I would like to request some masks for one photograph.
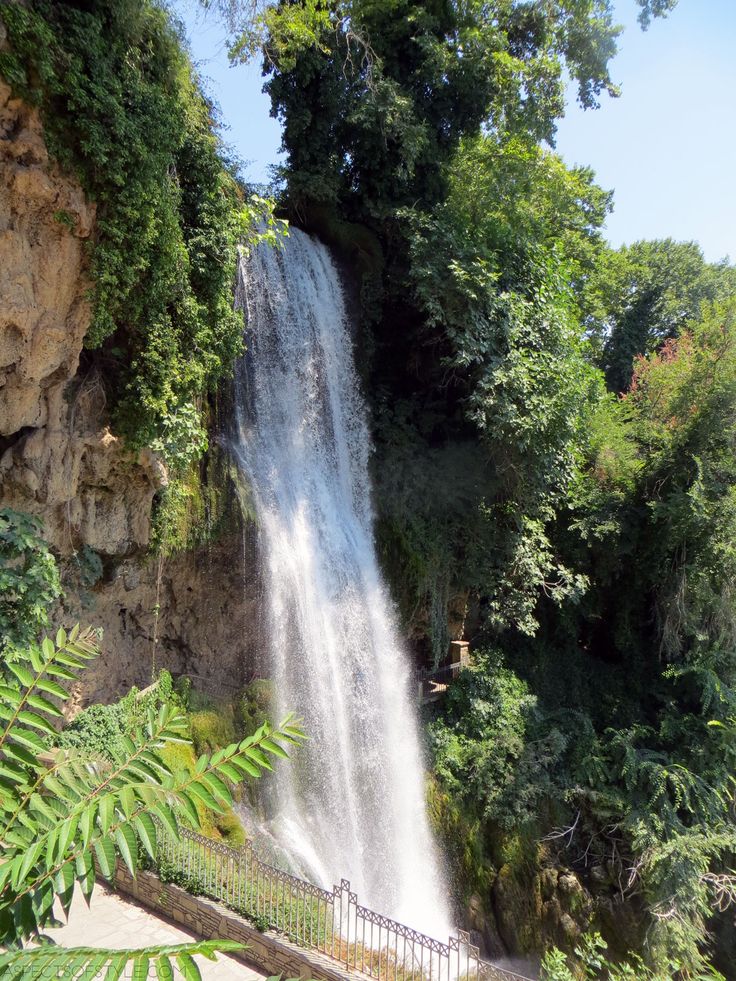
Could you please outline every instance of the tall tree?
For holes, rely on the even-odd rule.
[[[609,387],[616,392],[625,392],[631,381],[635,357],[655,351],[666,339],[677,336],[687,323],[697,318],[703,303],[736,295],[736,269],[725,261],[718,263],[707,263],[699,246],[693,242],[676,242],[671,239],[638,242],[620,249],[602,253],[586,282],[582,296],[588,330],[600,349],[600,356]]]

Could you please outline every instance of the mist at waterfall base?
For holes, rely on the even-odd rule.
[[[269,662],[276,693],[276,714],[296,713],[309,737],[290,762],[278,766],[267,802],[266,832],[298,873],[327,888],[347,877],[360,903],[438,938],[447,937],[451,926],[441,865],[428,823],[416,709],[410,694],[410,663],[400,641],[375,554],[368,465],[371,444],[356,372],[340,277],[325,245],[293,228],[281,248],[261,245],[240,263],[237,302],[245,314],[247,351],[236,378],[237,433],[233,451],[251,486],[258,520]]]

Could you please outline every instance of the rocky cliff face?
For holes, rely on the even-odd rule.
[[[153,671],[165,668],[175,674],[183,673],[196,676],[195,687],[211,695],[242,687],[266,666],[261,663],[262,641],[259,632],[260,584],[255,572],[254,536],[252,524],[242,533],[235,531],[206,547],[165,559],[132,557],[114,565],[94,585],[87,587],[78,579],[67,591],[62,619],[66,624],[78,621],[103,628],[102,653],[87,669],[75,694],[75,706],[112,701],[125,694],[133,684],[141,688],[150,683]]]
[[[50,161],[38,112],[12,96],[10,88],[0,80],[0,297],[0,461],[1,503],[42,517],[47,538],[62,555],[86,545],[105,555],[126,555],[147,544],[150,534],[150,516],[154,493],[166,480],[165,470],[150,452],[131,454],[100,420],[104,420],[104,392],[96,376],[78,377],[80,352],[91,317],[86,245],[95,232],[95,208],[72,177],[64,174]]]
[[[77,704],[115,699],[131,686],[149,683],[152,665],[211,677],[213,684],[229,679],[236,685],[255,655],[256,634],[245,622],[254,621],[255,585],[244,566],[243,538],[238,531],[207,549],[159,562],[147,555],[154,495],[167,483],[166,470],[152,451],[130,452],[106,423],[104,386],[97,371],[80,371],[80,355],[91,315],[87,244],[95,234],[95,208],[72,177],[61,172],[49,157],[38,112],[11,95],[11,89],[0,80],[0,321],[0,504],[40,516],[46,537],[62,560],[67,596],[59,620],[103,627],[103,654],[86,673],[77,694]],[[80,556],[93,555],[100,570],[92,583],[80,574]]]

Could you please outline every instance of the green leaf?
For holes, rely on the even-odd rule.
[[[214,773],[210,771],[204,774],[202,778],[211,792],[227,804],[232,804],[232,798],[229,790],[222,780]]]
[[[119,981],[125,969],[127,962],[126,956],[124,955],[117,955],[111,960],[105,977],[105,981]]]
[[[77,793],[56,777],[49,774],[44,777],[43,783],[44,787],[61,800],[68,802],[74,802],[78,797]]]
[[[189,794],[199,799],[208,807],[217,813],[222,812],[222,806],[205,787],[202,783],[192,782],[188,788]]]
[[[60,685],[43,676],[37,682],[36,688],[46,693],[57,697],[63,700],[67,700],[69,696],[67,691]]]
[[[37,767],[37,756],[33,753],[21,746],[16,745],[9,740],[7,740],[3,748],[4,753],[21,764],[33,768]],[[10,735],[13,739],[14,733]]]
[[[114,846],[112,842],[109,838],[104,838],[97,841],[94,846],[95,852],[103,877],[111,881],[114,877],[116,861],[116,854]]]
[[[201,981],[201,973],[198,966],[190,954],[186,953],[180,953],[177,957],[177,965],[179,970],[182,975],[184,981]]]
[[[179,804],[194,828],[199,828],[201,824],[198,811],[196,805],[186,791],[180,791],[178,796]]]
[[[34,644],[31,644],[28,649],[28,653],[33,669],[37,674],[43,671],[44,667],[44,662],[40,652]]]
[[[263,768],[269,770],[273,769],[271,762],[268,760],[267,756],[256,747],[254,746],[249,746],[245,751],[247,757],[259,764]]]
[[[79,828],[81,835],[82,846],[87,849],[94,829],[94,824],[96,808],[96,801],[91,801],[85,808],[80,817],[79,822]]]
[[[118,798],[122,807],[125,817],[130,818],[136,806],[135,794],[131,787],[127,785],[122,785],[118,791]]]
[[[93,890],[95,882],[95,875],[94,864],[90,852],[86,851],[76,857],[75,864],[75,872],[84,897],[88,902]]]
[[[173,971],[169,959],[163,955],[155,963],[158,981],[173,981]]]
[[[72,866],[71,862],[66,862],[59,870],[54,879],[54,886],[58,897],[60,901],[65,914],[68,915],[73,897],[75,880],[74,870]]]
[[[33,793],[29,800],[28,806],[30,810],[46,816],[52,823],[56,823],[58,816],[50,802],[38,793]]]
[[[13,888],[18,889],[21,883],[25,881],[31,869],[38,859],[44,847],[44,841],[41,839],[32,844],[24,853],[16,874],[13,878]]]
[[[70,681],[75,681],[78,675],[59,665],[53,664],[55,665],[48,665],[45,669],[46,676],[58,677]]]
[[[115,841],[119,849],[123,859],[132,876],[135,877],[138,859],[138,854],[137,841],[133,830],[130,825],[124,825],[115,830]]]
[[[275,755],[285,759],[289,759],[288,753],[276,742],[273,739],[267,738],[261,741],[260,746]]]
[[[46,924],[48,916],[53,909],[55,898],[55,894],[52,882],[49,879],[42,883],[34,890],[32,900],[38,924]]]
[[[232,762],[237,766],[253,777],[258,778],[261,776],[261,772],[260,768],[250,761],[247,757],[240,756],[233,759]]]
[[[233,763],[229,762],[221,762],[217,768],[219,772],[227,777],[234,783],[239,783],[242,781],[243,775]]]
[[[11,688],[6,685],[0,685],[0,698],[15,708],[20,702],[22,697],[20,692],[17,689]]]
[[[115,801],[113,797],[109,794],[99,798],[98,820],[102,833],[107,834],[114,818]]]
[[[128,772],[132,771],[132,778],[137,779],[141,777],[151,782],[159,783],[160,779],[159,775],[154,768],[145,763],[141,760],[131,760],[125,768]]]
[[[137,957],[134,962],[132,976],[132,981],[145,981],[148,977],[150,962],[150,957],[144,954],[144,955]]]
[[[34,676],[32,672],[21,663],[11,661],[6,663],[7,669],[11,671],[25,688],[32,688],[34,681]]]
[[[41,737],[36,733],[32,731],[16,725],[13,729],[10,737],[16,742],[25,745],[38,752],[42,752],[46,749],[46,745]]]
[[[59,832],[59,843],[58,841],[59,859],[66,853],[69,843],[74,837],[76,833],[80,818],[79,814],[74,814],[62,823]]]
[[[56,706],[47,699],[39,695],[29,695],[27,699],[27,704],[34,708],[57,717],[63,717],[63,712]]]
[[[27,783],[27,772],[19,765],[5,758],[0,763],[0,775],[6,777],[13,782],[23,784]]]
[[[54,736],[56,731],[51,723],[47,720],[31,712],[23,710],[18,713],[18,719],[24,724],[40,730],[50,735]]]
[[[155,859],[157,837],[155,825],[150,815],[146,813],[142,813],[135,818],[134,822],[137,833],[146,851],[151,858]]]
[[[179,831],[176,819],[170,807],[162,802],[158,802],[152,809],[176,840],[179,835]]]

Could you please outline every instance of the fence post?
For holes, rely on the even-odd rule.
[[[349,967],[350,924],[350,909],[351,901],[350,882],[345,879],[341,879],[341,886],[340,910],[341,914],[341,930],[343,918],[345,918],[346,925],[345,930],[345,955],[346,967]],[[343,905],[343,896],[346,896],[347,913],[346,917],[344,916]]]

